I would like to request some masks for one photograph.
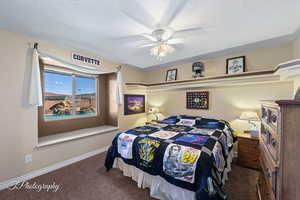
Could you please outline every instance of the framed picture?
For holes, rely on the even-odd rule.
[[[189,109],[205,109],[205,110],[209,109],[209,92],[207,91],[199,91],[195,92],[187,92],[186,95],[186,108]]]
[[[129,115],[134,114],[145,113],[145,95],[124,95],[124,115]]]
[[[177,69],[170,69],[172,70],[168,70],[166,76],[166,82],[169,82],[177,80]]]
[[[245,72],[245,67],[246,69],[245,62],[246,64],[245,60],[245,56],[239,56],[241,57],[236,57],[227,59],[226,62],[226,74],[233,74]]]

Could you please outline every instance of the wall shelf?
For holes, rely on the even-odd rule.
[[[232,75],[225,75],[221,76],[205,77],[196,79],[188,80],[184,80],[171,82],[157,83],[150,84],[140,83],[126,83],[127,89],[132,90],[145,90],[150,92],[153,91],[169,90],[184,89],[188,89],[210,87],[215,87],[230,86],[237,85],[254,84],[265,83],[276,82],[280,81],[280,76],[274,74],[274,70],[269,70],[267,71],[248,72]]]
[[[184,89],[188,89],[208,87],[218,87],[238,85],[259,84],[279,82],[286,81],[291,81],[291,77],[300,76],[300,59],[297,60],[293,60],[279,65],[273,70],[258,71],[239,73],[239,74],[204,77],[196,79],[186,80],[182,80],[171,82],[154,83],[150,84],[144,83],[125,83],[127,89],[132,90],[145,90],[150,92],[153,91],[169,90]]]

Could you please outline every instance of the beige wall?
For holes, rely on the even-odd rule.
[[[37,143],[37,108],[28,106],[26,103],[30,70],[31,56],[30,44],[37,41],[0,29],[0,66],[1,70],[0,77],[0,133],[1,137],[0,142],[0,157],[1,161],[0,168],[0,182],[10,178],[22,175],[30,171],[43,168],[50,165],[100,148],[110,144],[115,133],[113,132],[55,145],[39,149],[34,148]],[[71,51],[64,48],[41,41],[38,41],[40,50],[46,53],[60,58],[67,61],[71,62]],[[127,120],[123,115],[123,106],[119,106],[119,123],[120,129],[124,129],[133,125],[137,125],[147,119],[145,114],[129,116]],[[141,81],[143,76],[142,71],[134,68],[127,67],[123,67],[124,81]],[[117,64],[105,61],[103,69],[109,71],[113,70]],[[33,154],[33,162],[28,164],[24,164],[24,158],[26,154]],[[129,93],[135,93],[134,90]]]
[[[223,57],[205,60],[201,61],[205,63],[205,67],[204,76],[214,76],[221,75],[226,73],[226,59],[228,58],[240,56],[246,56],[246,71],[258,71],[263,70],[274,69],[278,64],[293,59],[293,47],[292,43],[287,43],[289,44],[284,44],[268,48],[260,48],[253,50]],[[164,82],[166,77],[166,71],[169,69],[178,68],[177,80],[185,80],[192,79],[192,63],[186,64],[164,68],[157,69],[146,72],[145,82],[149,83],[153,83]]]
[[[202,116],[233,121],[238,118],[242,111],[255,111],[259,112],[260,104],[260,100],[265,100],[269,99],[273,100],[280,99],[287,99],[292,98],[293,92],[293,82],[282,82],[284,83],[261,84],[238,86],[211,88],[202,88],[198,91],[209,91],[210,95],[209,110],[196,110],[186,109],[186,92],[192,90],[178,90],[159,92],[154,92],[148,93],[148,102],[149,106],[159,107],[164,116],[183,114],[201,116]],[[241,121],[240,124],[236,123],[234,124],[234,128],[241,129],[239,126],[244,124]]]
[[[155,106],[159,107],[163,115],[160,117],[179,114],[199,115],[202,116],[229,120],[237,131],[241,131],[247,127],[247,123],[235,119],[240,115],[242,111],[254,110],[259,112],[260,100],[269,99],[289,99],[293,98],[294,88],[293,82],[291,82],[249,85],[212,88],[200,88],[197,90],[206,90],[210,91],[210,106],[209,110],[190,110],[186,109],[186,94],[187,90],[179,90],[156,92],[152,92],[148,93],[148,102],[149,106]],[[226,74],[226,59],[231,57],[246,56],[246,71],[256,71],[273,69],[280,63],[293,59],[295,48],[295,43],[289,43],[267,48],[260,48],[238,54],[230,55],[225,57],[203,60],[205,67],[204,76],[214,76]],[[178,73],[177,80],[186,80],[192,78],[192,63],[165,68],[157,69],[146,72],[145,81],[148,83],[156,83],[165,81],[166,71],[169,69],[178,68]]]
[[[124,109],[123,105],[119,105],[119,126],[121,130],[124,130],[129,128],[138,126],[143,124],[146,122],[147,118],[145,113],[141,114],[137,114],[124,116]],[[122,70],[123,78],[124,83],[128,82],[143,82],[144,78],[144,72],[139,69],[135,68],[124,67]],[[142,94],[146,95],[146,99],[147,101],[147,96],[145,91],[134,90],[126,90],[126,87],[124,87],[124,94]]]

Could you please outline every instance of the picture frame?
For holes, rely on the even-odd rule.
[[[170,82],[178,80],[177,79],[177,69],[169,69],[171,70],[167,70],[166,78],[166,82]]]
[[[145,95],[141,95],[137,94],[138,95],[132,94],[125,94],[124,97],[124,115],[129,115],[136,114],[145,113]]]
[[[187,92],[186,95],[186,108],[189,109],[201,109],[208,110],[209,108],[209,91],[194,91],[192,92]]]
[[[226,74],[233,74],[242,73],[246,71],[246,57],[244,56],[238,56],[240,57],[235,57],[226,59]]]

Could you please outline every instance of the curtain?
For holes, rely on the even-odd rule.
[[[116,103],[119,104],[123,104],[123,82],[122,78],[121,69],[119,69],[119,71],[117,73],[117,83],[116,98]]]
[[[80,66],[72,64],[62,60],[43,53],[42,53],[35,48],[34,47],[33,51],[31,75],[30,79],[29,98],[29,104],[35,106],[42,106],[43,104],[42,84],[41,81],[40,67],[39,58],[50,61],[57,63],[64,68],[87,74],[90,74],[95,75],[116,72],[117,74],[117,82],[116,99],[116,103],[119,104],[123,104],[123,86],[121,70],[120,69],[117,71],[105,72],[98,68],[87,66]]]
[[[30,82],[29,95],[29,104],[35,106],[42,106],[43,104],[43,99],[41,81],[40,72],[39,57],[38,52],[36,48],[34,48],[33,51],[32,65]]]

